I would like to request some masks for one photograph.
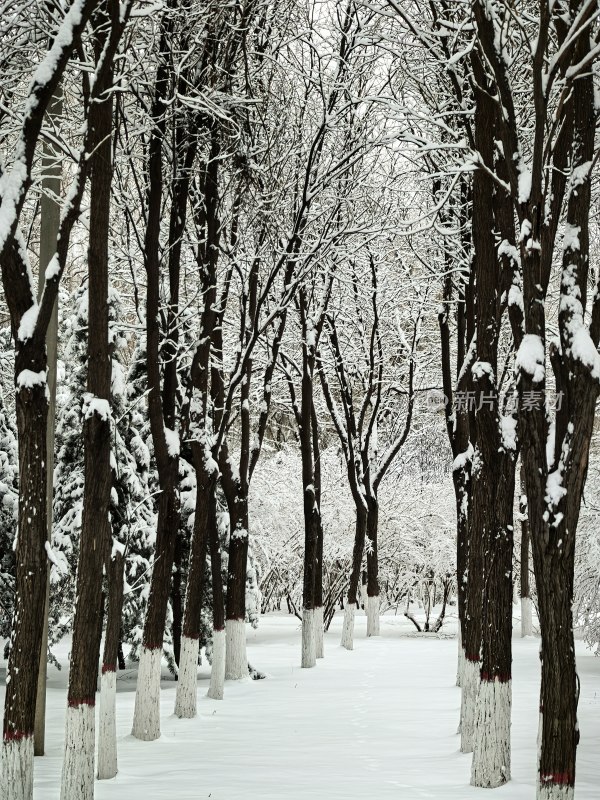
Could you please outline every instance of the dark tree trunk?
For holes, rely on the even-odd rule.
[[[221,570],[222,566],[222,555],[217,516],[216,484],[211,495],[208,522],[208,534],[210,550],[212,584],[213,642],[210,686],[208,692],[209,697],[219,700],[223,698],[225,670],[225,603]]]
[[[213,604],[213,630],[218,632],[225,630],[225,605],[224,590],[222,576],[222,551],[216,514],[216,496],[214,492],[211,498],[211,511],[209,519],[209,530],[211,569]]]
[[[124,592],[124,574],[125,560],[122,552],[116,548],[108,561],[106,570],[109,588],[108,595],[108,607],[102,667],[98,740],[98,756],[97,775],[98,779],[112,779],[118,772],[116,726],[116,681],[119,658],[120,638]]]
[[[126,663],[124,654],[123,649],[123,645],[122,640],[120,640],[118,646],[117,661],[119,670],[124,670],[126,667]]]
[[[509,559],[508,577],[498,571],[504,565],[505,533],[498,518],[498,505],[502,500],[498,485],[502,478],[502,462],[509,456],[504,453],[501,437],[497,388],[497,339],[499,332],[498,280],[500,275],[494,239],[493,182],[484,169],[474,171],[473,183],[472,235],[476,292],[476,359],[471,369],[475,400],[474,429],[475,450],[471,475],[471,512],[469,518],[469,531],[465,633],[465,673],[463,687],[463,715],[461,719],[461,750],[468,752],[475,748],[471,781],[476,785],[498,785],[509,778],[510,749],[506,755],[505,771],[497,775],[495,751],[480,760],[480,753],[485,756],[483,718],[479,724],[483,704],[492,704],[486,710],[491,722],[489,730],[496,730],[495,694],[486,687],[497,679],[504,683],[510,680],[510,636],[508,643],[508,674],[496,675],[497,647],[506,647],[503,622],[506,608],[502,606],[504,583],[511,589],[512,566]],[[472,60],[476,81],[475,142],[481,159],[488,169],[493,169],[495,105],[489,96],[484,70],[478,55],[473,53]],[[499,739],[486,743],[491,752],[505,743]],[[508,609],[511,613],[512,594],[509,590]],[[501,587],[495,579],[504,581]]]
[[[509,682],[511,678],[512,598],[513,515],[514,479],[514,460],[508,454],[499,454],[499,461],[503,462],[497,476],[498,484],[495,492],[496,524],[486,542],[485,565],[485,585],[482,622],[483,632],[481,664],[481,680],[489,682]]]
[[[533,635],[532,615],[533,605],[531,597],[530,574],[530,539],[527,496],[525,482],[525,469],[521,464],[519,507],[521,526],[520,569],[521,626],[521,637]]]
[[[44,384],[19,387],[18,380],[22,370],[29,369],[37,373],[45,371],[45,348],[42,343],[37,352],[27,343],[19,343],[16,335],[17,348],[15,363],[15,372],[17,380],[16,406],[19,452],[19,501],[15,593],[14,607],[20,611],[13,621],[7,675],[12,690],[6,692],[3,728],[3,769],[14,776],[11,780],[19,780],[20,763],[28,757],[23,752],[20,759],[17,751],[29,751],[32,759],[35,706],[47,576],[47,559],[45,549],[47,538],[45,493],[46,489],[46,465],[44,456],[46,443],[47,403]]]
[[[530,544],[529,529],[529,525],[528,520],[525,515],[527,514],[527,504],[520,501],[520,511],[523,516],[521,520],[521,541],[520,556],[521,560],[520,569],[520,598],[530,598],[529,560],[529,548]]]
[[[587,473],[589,452],[599,388],[596,362],[589,363],[589,357],[576,353],[575,335],[585,331],[584,314],[587,302],[590,254],[589,220],[591,200],[591,170],[595,149],[594,126],[589,122],[596,117],[592,68],[579,74],[571,89],[573,132],[571,171],[566,213],[567,230],[578,232],[574,241],[565,237],[559,315],[560,349],[551,346],[550,355],[558,389],[565,394],[556,414],[555,450],[545,486],[539,485],[545,471],[531,469],[536,448],[541,456],[541,443],[531,441],[526,453],[526,480],[542,641],[541,650],[540,746],[538,796],[549,798],[557,796],[572,798],[575,782],[576,754],[579,737],[577,718],[579,684],[576,670],[572,612],[576,531]],[[579,32],[573,55],[574,65],[586,61],[592,46],[588,29]],[[597,285],[592,311],[589,344],[597,351],[600,338],[600,308]],[[572,13],[580,10],[580,3],[572,3]],[[539,508],[532,510],[536,500]]]
[[[325,622],[324,615],[323,576],[323,556],[324,536],[321,512],[321,489],[322,485],[318,420],[313,398],[311,413],[311,421],[313,444],[314,470],[315,497],[318,516],[316,521],[317,529],[317,540],[315,562],[315,572],[314,595],[315,613],[316,658],[324,658],[324,643],[323,638]]]
[[[124,576],[125,560],[122,553],[116,550],[108,562],[107,572],[109,588],[108,610],[103,654],[102,673],[111,672],[116,672],[118,668],[125,669],[119,663],[119,650],[121,643],[120,639],[122,622],[122,613],[124,597]]]
[[[215,491],[216,473],[207,469],[202,449],[196,441],[192,444],[197,482],[194,526],[190,553],[183,625],[183,648],[175,706],[176,716],[190,718],[196,715],[196,681],[199,650],[199,641],[207,546],[209,535],[212,499]]]
[[[366,533],[367,569],[367,636],[374,636],[379,635],[379,597],[378,562],[378,523],[379,509],[377,497],[374,493],[367,496],[368,513],[367,518]]]
[[[447,432],[454,460],[452,472],[456,512],[456,576],[459,646],[457,676],[457,685],[461,687],[463,674],[466,607],[466,599],[468,556],[468,519],[472,449],[469,439],[469,426],[468,411],[463,404],[455,404],[454,384],[451,360],[451,338],[449,322],[450,307],[453,297],[455,262],[447,246],[445,244],[445,261],[447,272],[444,280],[443,291],[444,305],[438,317],[440,330],[442,378],[444,397],[444,407]],[[459,286],[457,301],[456,374],[462,380],[456,387],[457,391],[464,391],[466,371],[461,375],[466,350],[467,322],[464,276]],[[468,223],[471,216],[470,195],[463,181],[461,188],[461,208],[457,219],[462,226],[461,241],[464,252],[468,254],[471,250]]]
[[[512,268],[498,257],[494,234],[495,227],[503,227],[497,212],[505,209],[505,197],[497,203],[491,176],[481,169],[475,172],[473,180],[473,220],[472,235],[476,281],[477,359],[471,370],[476,393],[475,428],[476,444],[472,477],[473,523],[469,545],[475,552],[475,558],[469,561],[469,591],[477,590],[467,601],[469,615],[477,614],[480,618],[474,626],[480,637],[480,654],[473,635],[469,634],[467,658],[475,664],[475,654],[481,658],[480,680],[473,734],[474,753],[471,780],[472,785],[496,788],[510,779],[510,761],[512,598],[513,512],[516,446],[515,434],[508,433],[512,426],[516,431],[516,420],[511,416],[501,419],[502,412],[499,406],[498,348],[502,311],[502,296],[508,293],[512,277]],[[475,56],[473,61],[477,84],[476,91],[475,140],[481,158],[490,171],[494,168],[494,128],[496,109],[479,57]],[[514,336],[518,344],[521,329],[513,313]]]
[[[147,650],[162,650],[166,615],[171,584],[176,536],[180,520],[178,493],[176,489],[178,474],[176,459],[173,459],[168,472],[168,479],[159,497],[156,540],[151,582],[142,643]]]
[[[172,576],[171,596],[172,616],[172,638],[173,654],[175,663],[179,668],[180,662],[183,616],[182,581],[183,555],[183,532],[180,528],[177,532],[175,539],[173,563]]]
[[[199,462],[202,458],[202,454],[195,454],[194,458],[197,478],[197,491],[193,535],[191,546],[185,604],[185,610],[183,626],[183,635],[187,638],[198,639],[200,631],[200,625],[201,605],[205,570],[210,514],[211,498],[215,490],[215,473],[208,473],[203,465]]]
[[[358,601],[358,590],[361,573],[361,567],[364,549],[368,515],[366,509],[362,506],[356,507],[355,534],[352,559],[352,564],[347,597],[347,603],[357,605]]]
[[[299,305],[302,330],[302,340],[301,410],[298,418],[302,469],[304,523],[303,606],[302,643],[301,666],[307,668],[315,667],[316,662],[315,609],[315,592],[320,515],[315,487],[314,438],[312,429],[314,400],[313,393],[313,380],[315,357],[315,342],[309,341],[309,327],[306,288],[302,287],[299,294]],[[311,327],[310,333],[314,337],[314,332]]]
[[[322,518],[320,513],[321,505],[321,488],[322,486],[318,421],[313,399],[311,411],[311,419],[313,446],[314,468],[315,499],[318,510],[316,559],[315,574],[314,602],[317,609],[323,609],[323,531]]]
[[[248,504],[247,497],[241,491],[237,494],[230,506],[228,500],[230,527],[227,591],[226,614],[227,620],[245,621],[246,609],[245,597],[246,589],[246,575],[248,552]]]
[[[177,335],[172,326],[168,331],[167,349],[170,355],[170,363],[164,378],[169,376],[163,393],[160,362],[161,344],[160,315],[160,279],[161,273],[160,238],[163,192],[163,143],[165,135],[165,121],[169,90],[169,53],[172,18],[167,14],[161,32],[152,115],[153,125],[148,150],[147,219],[144,243],[144,258],[147,277],[146,329],[149,419],[160,488],[154,560],[142,644],[134,713],[133,736],[145,740],[155,740],[160,734],[160,667],[167,607],[171,585],[176,536],[179,529],[179,449],[172,447],[166,436],[175,438],[176,409],[174,392],[177,385],[172,373],[176,367]],[[175,221],[173,207],[170,220],[169,275],[170,298],[169,321],[178,304],[179,268],[178,248],[172,249],[174,231],[183,230],[187,205],[179,209],[181,218]],[[179,175],[173,177],[173,204],[178,199]]]
[[[358,606],[358,594],[361,575],[361,568],[364,549],[368,514],[365,505],[356,504],[355,533],[352,558],[352,564],[345,610],[341,645],[347,649],[353,649],[354,615],[355,611]]]
[[[246,610],[246,579],[249,543],[248,536],[248,504],[247,495],[242,489],[240,483],[235,481],[236,493],[232,498],[231,492],[225,492],[229,511],[229,539],[226,607],[227,634],[226,651],[226,678],[237,680],[248,675],[245,626]]]
[[[77,580],[77,601],[75,611],[69,675],[68,700],[61,796],[65,800],[80,796],[82,784],[89,792],[94,780],[94,711],[102,627],[102,595],[103,569],[108,557],[110,544],[109,504],[112,484],[110,415],[111,359],[109,338],[108,281],[108,249],[112,168],[111,134],[112,128],[112,69],[105,75],[104,96],[90,106],[89,124],[95,148],[91,157],[90,202],[90,221],[88,255],[88,369],[87,388],[89,395],[84,401],[84,493]],[[103,44],[99,41],[96,46],[96,59],[100,58]]]
[[[86,177],[88,161],[85,157],[78,165],[78,190],[72,198],[70,213],[61,220],[60,235],[57,239],[58,272],[46,280],[33,332],[19,331],[24,314],[34,308],[35,301],[29,273],[20,244],[15,238],[20,214],[31,182],[30,173],[45,111],[60,81],[73,49],[78,47],[82,32],[87,25],[96,4],[90,1],[81,7],[78,21],[73,26],[67,47],[55,40],[57,58],[48,80],[41,83],[34,81],[31,112],[25,116],[22,133],[25,146],[25,175],[10,228],[0,247],[0,264],[15,346],[15,400],[19,448],[19,491],[18,536],[16,544],[15,607],[19,612],[13,619],[7,677],[12,690],[6,693],[3,726],[2,764],[0,770],[0,791],[6,799],[31,797],[33,793],[34,718],[44,620],[44,606],[47,582],[47,561],[45,549],[48,523],[45,496],[47,482],[46,431],[48,412],[46,393],[46,374],[47,364],[45,337],[56,302],[59,282],[65,266],[72,228],[77,218]],[[114,51],[110,47],[105,64],[110,64]]]
[[[368,513],[366,533],[367,549],[367,593],[368,597],[377,597],[379,593],[377,548],[378,516],[379,510],[377,498],[373,496],[369,496],[367,501],[368,505]]]

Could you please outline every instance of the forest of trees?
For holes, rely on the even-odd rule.
[[[211,664],[209,697],[223,700],[225,680],[265,677],[246,654],[246,623],[277,609],[302,619],[298,664],[312,669],[324,655],[323,630],[343,611],[342,647],[353,650],[356,612],[365,608],[368,636],[379,636],[382,613],[406,614],[417,632],[439,632],[452,608],[459,620],[460,749],[472,755],[471,783],[479,787],[499,787],[511,779],[511,648],[514,604],[520,595],[522,636],[540,633],[541,684],[537,799],[573,799],[579,730],[574,625],[594,648],[600,640],[599,456],[595,411],[600,388],[600,273],[597,214],[599,4],[593,0],[205,0],[0,0],[0,629],[8,661],[0,770],[0,800],[33,800],[34,753],[44,754],[46,670],[62,637],[71,637],[61,800],[90,800],[96,781],[117,774],[116,677],[127,661],[138,665],[132,735],[145,742],[160,737],[161,665],[165,659],[177,681],[175,715],[197,715],[197,665],[206,654]]]

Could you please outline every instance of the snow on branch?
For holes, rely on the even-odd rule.
[[[89,419],[96,415],[104,421],[110,420],[111,416],[110,404],[109,400],[96,397],[87,391],[84,395],[82,411],[84,419]]]
[[[18,375],[16,380],[17,390],[26,389],[31,389],[35,386],[46,385],[47,378],[46,374],[46,370],[35,372],[29,369],[23,369]]]
[[[21,134],[17,143],[12,168],[0,176],[0,257],[4,254],[8,243],[16,229],[26,193],[31,181],[31,171],[37,142],[46,108],[65,68],[80,34],[93,10],[97,4],[97,0],[75,0],[64,17],[53,42],[45,57],[36,68],[25,103]]]
[[[517,370],[524,372],[531,376],[533,383],[540,383],[544,380],[545,374],[545,352],[544,345],[541,338],[537,335],[533,334],[526,334],[523,338],[522,342],[516,355],[516,361],[515,365]]]

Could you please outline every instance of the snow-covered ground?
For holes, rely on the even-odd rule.
[[[456,669],[456,639],[419,635],[403,617],[383,616],[380,638],[366,640],[366,616],[357,611],[354,652],[339,647],[342,617],[336,618],[325,640],[326,658],[314,669],[300,670],[300,625],[294,617],[272,615],[262,618],[258,630],[248,629],[250,662],[269,676],[264,681],[227,682],[223,702],[206,699],[209,669],[199,669],[199,717],[188,721],[174,717],[175,683],[165,679],[162,694],[162,737],[156,742],[140,742],[131,737],[135,680],[134,671],[119,673],[117,704],[119,775],[113,780],[96,782],[96,800],[238,800],[279,800],[382,799],[489,800],[490,791],[469,787],[471,756],[459,754],[456,732],[461,692],[454,686]],[[513,645],[513,780],[493,795],[513,800],[534,799],[539,668],[537,639],[520,640],[516,630]],[[581,678],[580,725],[582,738],[578,757],[577,800],[597,799],[600,774],[597,747],[600,740],[600,662],[578,642],[578,667]],[[49,669],[47,756],[36,760],[35,800],[58,800],[63,743],[66,670]],[[66,660],[66,646],[58,654]]]

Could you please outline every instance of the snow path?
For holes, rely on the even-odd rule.
[[[268,680],[226,682],[224,701],[206,699],[209,669],[200,668],[197,718],[189,720],[174,717],[175,682],[164,680],[161,694],[162,738],[153,742],[141,742],[130,737],[135,685],[134,671],[119,673],[117,703],[119,774],[113,780],[96,782],[95,800],[239,800],[306,800],[307,795],[318,800],[392,799],[489,800],[490,791],[469,786],[471,757],[459,753],[457,726],[461,692],[455,686],[457,640],[412,636],[412,626],[400,617],[382,617],[381,637],[366,639],[366,616],[357,611],[355,649],[349,652],[339,646],[342,618],[337,618],[325,639],[325,659],[309,670],[300,669],[300,621],[288,616],[265,616],[256,631],[248,627],[248,652],[251,663],[268,674]],[[513,780],[493,795],[508,800],[534,799],[539,660],[537,639],[521,640],[515,627],[513,697]],[[578,642],[578,663],[581,677],[580,722],[582,737],[578,760],[577,800],[597,799],[600,774],[597,752],[600,724],[600,662]],[[34,800],[57,800],[63,748],[66,672],[49,667],[47,757],[36,760]]]

